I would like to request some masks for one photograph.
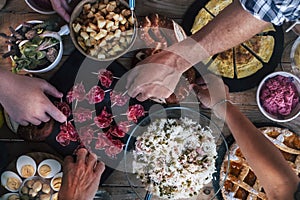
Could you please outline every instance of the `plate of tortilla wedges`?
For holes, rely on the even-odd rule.
[[[240,44],[226,51],[220,53],[211,57],[204,63],[209,71],[214,73],[223,77],[224,82],[228,85],[231,92],[243,91],[257,86],[262,79],[268,74],[274,71],[280,61],[281,55],[283,51],[283,32],[281,27],[270,25],[266,29],[252,37],[251,39]],[[188,35],[194,34],[201,29],[212,20],[224,9],[231,4],[234,0],[225,0],[221,1],[215,0],[204,0],[202,1],[196,0],[187,11],[184,17],[182,25],[183,28]]]

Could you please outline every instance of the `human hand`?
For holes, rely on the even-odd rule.
[[[90,153],[85,149],[83,148],[78,150],[76,154],[77,157],[75,162],[72,156],[67,156],[64,161],[63,168],[63,178],[61,187],[59,193],[59,199],[64,200],[70,200],[68,199],[77,200],[88,200],[93,199],[98,189],[99,184],[101,176],[105,168],[104,162],[98,162],[95,154]]]
[[[206,74],[202,79],[198,80],[197,84],[193,84],[192,87],[196,93],[197,97],[202,104],[204,106],[208,108],[212,108],[217,115],[218,116],[223,117],[217,112],[221,110],[216,110],[214,105],[216,105],[220,102],[226,99],[227,101],[229,98],[229,91],[228,86],[224,84],[223,80],[219,77],[215,75],[211,74]]]
[[[51,85],[44,80],[36,78],[12,74],[10,71],[1,77],[2,81],[0,87],[1,95],[0,102],[10,117],[15,121],[20,124],[25,126],[30,123],[34,125],[38,125],[42,122],[46,122],[50,120],[50,117],[62,123],[66,121],[66,117],[58,108],[54,106],[45,94],[51,95],[56,98],[60,98],[64,96]]]
[[[71,21],[70,20],[70,14],[72,10],[67,1],[68,0],[50,0],[51,3],[54,10],[67,22]]]
[[[134,68],[130,72],[127,78],[127,82],[126,87],[128,90],[128,95],[134,98],[135,97],[140,101],[144,101],[150,98],[156,98],[161,99],[168,98],[173,92],[181,76],[184,71],[177,68],[177,66],[188,65],[188,63],[183,61],[177,57],[170,53],[166,51],[162,51],[147,58],[141,62]]]

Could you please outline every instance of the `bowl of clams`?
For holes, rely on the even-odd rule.
[[[132,14],[126,1],[122,0],[109,1],[107,0],[82,0],[75,8],[72,13],[70,23],[70,34],[75,47],[85,56],[94,60],[101,61],[110,61],[116,59],[129,51],[132,47],[135,41],[137,35],[136,33],[137,21],[135,15]]]
[[[53,200],[58,199],[58,194],[62,181],[62,167],[59,161],[55,159],[51,158],[43,159],[36,159],[33,157],[26,155],[21,155],[16,161],[15,168],[10,171],[6,171],[2,173],[1,178],[1,184],[8,192],[1,197],[7,199],[18,197],[17,199],[34,200]]]

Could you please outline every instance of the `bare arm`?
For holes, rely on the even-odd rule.
[[[297,188],[299,182],[299,178],[285,160],[283,156],[273,143],[270,142],[251,122],[246,116],[241,113],[237,107],[228,102],[224,103],[220,103],[213,107],[215,114],[220,117],[223,118],[231,131],[234,137],[247,161],[257,176],[261,184],[264,188],[269,199],[293,199],[293,195]],[[219,94],[227,90],[222,87],[223,83],[221,79],[214,76],[209,76],[205,78],[208,88],[202,88],[198,86],[195,86],[199,100],[206,106],[210,108],[218,102],[220,102],[221,97]],[[228,99],[228,94],[222,97]]]
[[[192,36],[182,41],[171,46],[160,53],[154,55],[149,57],[137,65],[130,73],[127,84],[128,94],[133,97],[137,96],[139,100],[143,101],[150,97],[166,98],[173,92],[181,74],[192,66],[210,56],[228,49],[237,45],[263,30],[269,23],[261,20],[259,20],[243,9],[239,1],[237,0],[226,8],[216,17],[202,29]],[[171,84],[168,82],[171,78],[175,84]],[[162,80],[162,77],[170,77],[170,79]],[[153,67],[149,73],[149,69],[150,64]],[[157,88],[154,90],[151,88]]]

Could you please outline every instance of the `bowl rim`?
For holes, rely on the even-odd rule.
[[[129,52],[130,48],[131,50],[132,48],[135,43],[137,37],[137,33],[138,21],[136,16],[134,12],[134,14],[135,20],[133,29],[134,31],[131,42],[126,49],[119,54],[116,55],[108,58],[103,59],[99,59],[93,56],[89,55],[79,46],[76,38],[76,34],[74,32],[72,25],[73,21],[81,14],[83,7],[84,4],[89,3],[94,3],[98,1],[99,0],[82,0],[77,4],[72,13],[70,18],[69,27],[70,31],[70,35],[72,42],[78,51],[86,57],[96,61],[113,61],[118,58]],[[129,8],[129,7],[128,3],[124,0],[119,0],[119,2]]]
[[[49,65],[43,68],[38,70],[30,69],[23,68],[24,71],[30,73],[44,73],[49,71],[53,69],[58,65],[62,58],[63,52],[63,44],[62,39],[60,35],[59,36],[58,34],[56,39],[60,40],[59,41],[59,49],[58,54],[55,60]],[[45,22],[42,20],[29,20],[25,22],[27,23],[34,24],[39,24]],[[19,24],[15,29],[15,30],[19,30],[22,26],[22,24]],[[11,45],[8,45],[8,49],[10,52]],[[10,57],[13,62],[14,60],[12,56],[11,55]]]
[[[1,175],[1,185],[6,189],[11,192],[18,192],[21,186],[23,181],[22,180],[22,179],[18,174],[13,171],[4,171]],[[3,182],[3,181],[8,179],[4,176],[7,174],[10,174],[10,176],[17,178],[21,183],[19,188],[17,190],[13,190],[7,187],[6,183]]]
[[[166,111],[177,110],[182,110],[194,113],[199,115],[199,119],[202,118],[209,121],[209,125],[213,125],[215,129],[219,130],[219,134],[222,139],[222,144],[224,144],[227,153],[229,151],[229,146],[226,140],[226,137],[224,136],[222,131],[213,120],[210,119],[205,115],[188,107],[180,106],[173,106],[171,107],[162,108],[152,113],[145,117],[137,124],[135,126],[129,134],[129,136],[125,145],[124,154],[124,161],[125,173],[127,180],[130,185],[130,186],[137,196],[141,199],[144,199],[140,195],[135,189],[135,188],[132,183],[131,178],[129,178],[129,174],[133,173],[128,170],[127,163],[128,145],[137,129],[139,128],[141,124],[142,124],[152,116],[150,115],[156,115],[162,112],[163,111],[168,112]],[[222,181],[219,176],[218,182],[219,180],[219,188],[214,188],[214,193],[213,198],[216,198],[217,196],[221,191],[222,187],[223,187],[229,172],[230,164],[230,162],[227,162],[227,166],[226,175],[225,175],[223,180]],[[228,153],[224,155],[224,160],[226,156],[229,161],[230,159],[230,154]],[[216,146],[217,153],[220,147],[220,145],[216,145]],[[218,139],[215,139],[216,144],[218,144]],[[211,180],[212,183],[215,180]],[[217,163],[216,161],[215,166]]]
[[[57,12],[54,10],[50,10],[52,11],[48,10],[50,11],[42,10],[41,10],[33,5],[34,4],[31,4],[30,0],[25,0],[25,2],[30,8],[36,12],[41,13],[39,14],[51,15],[49,14],[54,14]]]
[[[256,92],[256,102],[258,106],[260,111],[264,116],[273,121],[278,122],[288,122],[293,120],[299,116],[300,115],[300,111],[294,115],[289,118],[283,119],[276,119],[276,118],[271,116],[271,114],[270,114],[266,111],[265,110],[261,104],[260,99],[260,94],[262,86],[263,86],[267,79],[274,77],[278,75],[281,75],[287,77],[291,77],[295,79],[299,84],[300,86],[300,79],[295,75],[289,72],[283,71],[278,71],[268,74],[264,79],[263,78],[259,85]],[[300,92],[298,90],[298,92],[300,96]]]
[[[297,65],[295,61],[295,53],[297,49],[298,46],[300,49],[300,37],[299,35],[293,43],[290,54],[291,65],[294,71],[296,68],[299,72],[300,70],[300,66],[298,66]],[[299,57],[299,61],[300,63],[300,58]],[[299,62],[298,64],[300,65],[300,64]]]

